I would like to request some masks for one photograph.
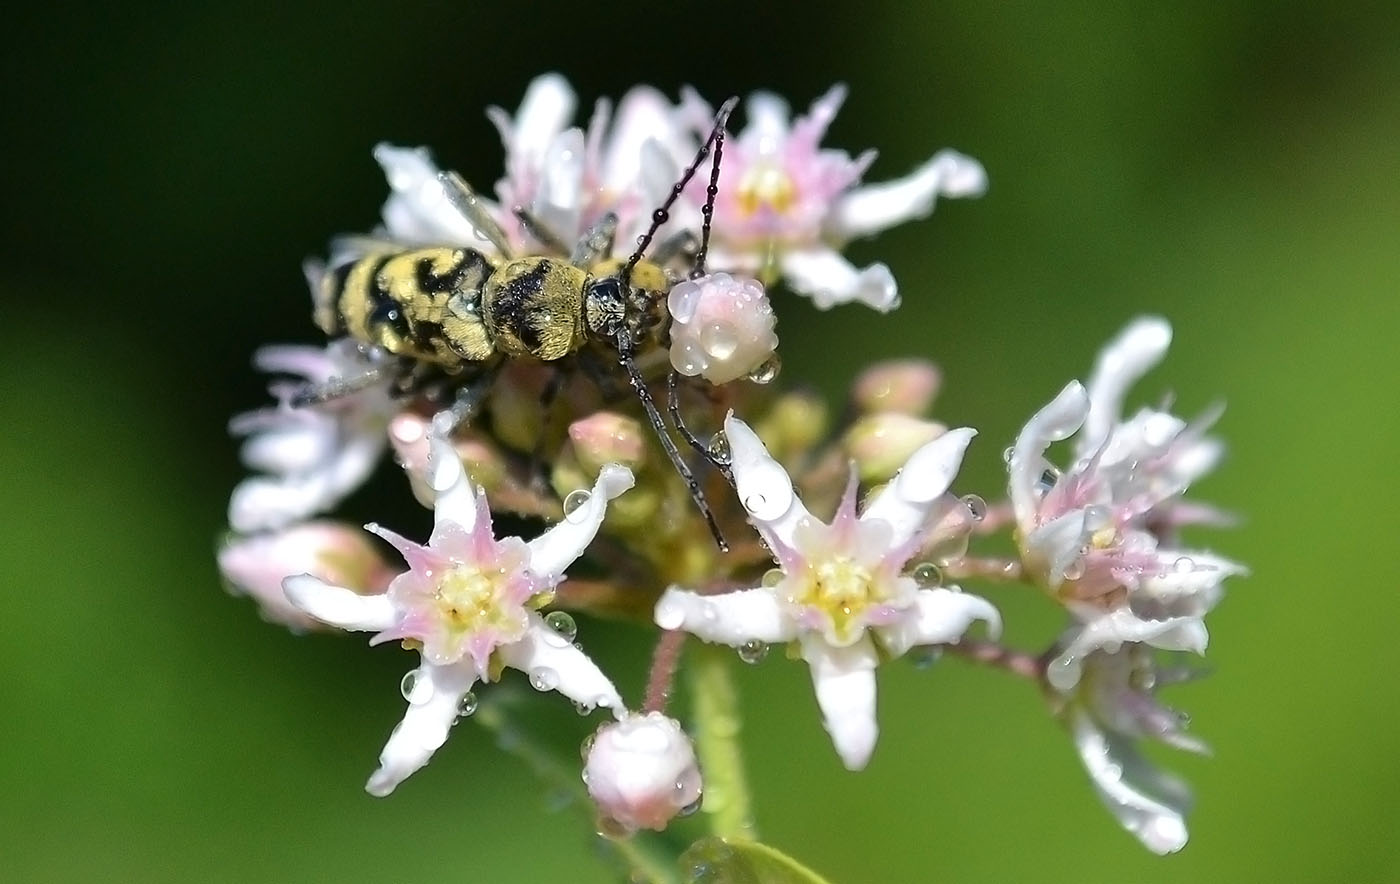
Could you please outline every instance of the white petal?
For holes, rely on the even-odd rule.
[[[548,580],[557,580],[582,553],[595,536],[605,516],[608,502],[634,486],[634,476],[628,468],[617,464],[606,464],[602,469],[587,501],[566,515],[564,519],[527,544],[530,550],[530,568],[537,575]]]
[[[453,523],[469,533],[474,530],[477,517],[476,494],[464,469],[461,459],[451,444],[441,436],[435,433],[430,435],[430,450],[428,483],[435,495],[434,503],[435,531],[446,523]]]
[[[533,685],[542,690],[555,690],[578,703],[590,708],[605,707],[620,715],[626,711],[616,688],[586,654],[546,624],[538,614],[530,611],[528,628],[521,640],[502,646],[496,651],[505,665],[528,674]]]
[[[1039,500],[1035,488],[1043,470],[1043,456],[1050,443],[1068,438],[1083,424],[1089,408],[1089,399],[1084,387],[1077,381],[1071,381],[1054,399],[1035,414],[1022,429],[1016,440],[1009,463],[1009,491],[1018,524],[1025,532],[1034,529]]]
[[[865,767],[873,751],[878,734],[876,715],[876,687],[875,668],[878,663],[878,656],[872,642],[866,636],[848,647],[836,648],[829,645],[817,635],[809,633],[802,638],[802,656],[810,665],[818,704],[822,714],[823,724],[845,766],[850,770],[860,770]]]
[[[363,631],[383,631],[396,623],[396,611],[387,594],[361,595],[349,589],[332,585],[308,574],[287,577],[283,582],[283,589],[288,599],[299,609],[321,621],[346,630]]]
[[[1085,508],[1073,510],[1035,528],[1024,536],[1025,558],[1040,570],[1039,575],[1050,589],[1058,588],[1063,582],[1070,568],[1082,558],[1094,530],[1089,511]]]
[[[529,85],[511,125],[511,143],[507,145],[509,151],[542,155],[552,141],[571,120],[575,112],[576,96],[564,77],[556,72],[535,77]]]
[[[915,646],[956,642],[965,633],[974,621],[981,620],[987,624],[988,634],[995,639],[1001,632],[1001,618],[996,608],[981,597],[949,589],[935,589],[917,591],[914,607],[905,618],[889,626],[876,628],[882,643],[892,656],[897,657]]]
[[[672,106],[660,92],[651,87],[639,86],[630,90],[620,102],[601,161],[601,185],[615,193],[630,192],[641,180],[643,168],[643,144],[650,144],[668,159],[668,165],[682,136],[676,125]],[[673,182],[677,176],[673,171],[668,181]]]
[[[950,430],[916,450],[903,467],[863,510],[861,520],[880,519],[891,525],[893,533],[890,543],[891,548],[901,546],[923,527],[935,505],[945,493],[959,470],[965,451],[977,431],[969,427]]]
[[[1095,650],[1104,649],[1112,652],[1126,642],[1141,642],[1166,650],[1177,650],[1204,653],[1208,642],[1208,632],[1199,617],[1178,617],[1161,620],[1143,620],[1125,606],[1102,615],[1091,608],[1072,607],[1072,612],[1086,622],[1058,656],[1047,665],[1046,680],[1059,691],[1069,691],[1075,687],[1082,673],[1084,659]]]
[[[898,287],[886,264],[875,263],[859,271],[835,250],[823,247],[784,252],[779,260],[784,279],[794,291],[810,296],[817,309],[828,309],[839,304],[861,302],[881,312],[889,312],[899,305]]]
[[[375,147],[373,155],[384,170],[391,192],[382,209],[382,220],[389,235],[395,239],[413,243],[465,243],[478,244],[482,242],[469,221],[447,201],[438,178],[439,169],[425,148],[404,148],[382,143]]]
[[[790,109],[786,101],[778,95],[763,90],[750,95],[745,104],[746,126],[739,136],[739,141],[747,148],[766,154],[776,151],[786,140],[789,128]]]
[[[1132,593],[1135,605],[1140,598],[1173,606],[1190,603],[1192,616],[1202,616],[1214,607],[1221,593],[1220,585],[1227,577],[1248,574],[1248,569],[1239,564],[1208,552],[1176,550],[1159,550],[1163,567],[1162,571],[1144,576]],[[1172,610],[1176,615],[1187,612]]]
[[[827,232],[840,241],[872,235],[908,220],[925,217],[933,211],[937,196],[954,198],[981,196],[988,186],[985,170],[977,160],[952,150],[944,150],[904,178],[889,182],[859,187],[843,195],[833,207],[827,221]]]
[[[579,129],[572,128],[560,134],[550,144],[543,162],[541,187],[533,206],[537,217],[548,231],[568,241],[581,233],[581,215],[584,198],[583,188],[585,153],[584,133]]]
[[[475,673],[471,663],[466,660],[443,666],[422,662],[417,672],[417,682],[403,719],[395,728],[380,755],[380,766],[366,783],[366,791],[377,797],[386,797],[407,777],[425,765],[437,749],[445,742],[453,723],[459,715],[461,699],[475,683]]]
[[[1123,400],[1129,387],[1164,358],[1171,341],[1171,329],[1166,320],[1156,317],[1142,317],[1133,321],[1101,350],[1087,386],[1090,403],[1090,410],[1081,435],[1076,444],[1077,456],[1086,456],[1098,448],[1122,418]]]
[[[1186,844],[1188,836],[1183,815],[1190,797],[1174,779],[1150,770],[1147,762],[1125,742],[1108,738],[1086,714],[1078,713],[1072,719],[1072,731],[1076,747],[1102,801],[1125,828],[1133,834],[1149,849],[1158,854],[1177,852]],[[1155,798],[1140,787],[1144,781],[1148,786],[1157,785],[1159,791],[1170,793]]]
[[[307,411],[258,412],[240,417],[252,418],[265,425],[265,429],[252,431],[240,450],[241,460],[249,468],[260,472],[278,474],[304,473],[313,470],[334,456],[338,437],[334,420],[319,420]]]
[[[773,643],[789,641],[797,635],[796,625],[786,616],[783,604],[773,592],[765,588],[739,590],[720,594],[704,595],[672,586],[665,591],[655,607],[654,620],[662,629],[686,631],[705,641],[738,647],[750,641]]]
[[[725,419],[724,428],[731,452],[731,466],[738,496],[752,523],[764,536],[789,548],[795,548],[794,532],[799,522],[812,517],[796,493],[787,471],[770,455],[760,439],[747,424],[730,414]]]

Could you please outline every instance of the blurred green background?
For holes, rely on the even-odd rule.
[[[377,140],[432,144],[441,160],[484,186],[500,175],[500,147],[481,111],[494,102],[513,109],[531,75],[556,68],[571,76],[585,104],[644,80],[671,92],[690,82],[711,98],[768,86],[802,107],[837,79],[852,87],[828,144],[882,150],[870,179],[899,176],[941,146],[956,146],[986,163],[992,190],[850,251],[894,267],[906,304],[894,318],[852,308],[821,314],[790,298],[779,306],[786,379],[808,379],[838,397],[847,374],[875,355],[928,354],[947,372],[939,417],[981,428],[958,490],[995,493],[1002,451],[1024,419],[1071,377],[1085,375],[1098,345],[1135,313],[1163,312],[1177,329],[1173,356],[1137,390],[1140,402],[1172,390],[1188,415],[1223,397],[1230,460],[1195,493],[1245,515],[1240,529],[1195,538],[1254,567],[1212,617],[1211,678],[1172,693],[1216,757],[1158,756],[1197,787],[1191,843],[1176,857],[1150,856],[1098,806],[1069,742],[1028,686],[952,659],[925,671],[891,665],[881,674],[882,741],[868,772],[843,772],[818,724],[805,667],[772,657],[740,672],[761,834],[839,882],[1400,881],[1400,848],[1392,827],[1400,770],[1396,579],[1400,255],[1400,6],[1298,2],[856,5],[820,13],[803,4],[430,4],[366,2],[139,4],[11,11],[4,65],[4,351],[0,446],[0,623],[0,879],[16,881],[612,881],[587,833],[476,727],[460,728],[432,765],[383,802],[360,790],[402,705],[396,683],[412,657],[353,637],[288,635],[221,590],[211,554],[239,468],[224,422],[264,396],[248,357],[261,342],[314,340],[299,263],[335,232],[369,227],[385,192],[368,150]],[[585,622],[583,635],[636,698],[647,647],[637,632]],[[1040,647],[1060,625],[1049,604],[1014,590],[997,594],[1014,642]],[[389,475],[349,502],[349,514],[406,526],[423,519]]]

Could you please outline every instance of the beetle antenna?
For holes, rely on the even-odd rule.
[[[690,276],[691,280],[705,275],[705,264],[710,240],[714,206],[719,190],[718,184],[721,165],[724,139],[724,127],[719,125],[712,134],[714,155],[709,182],[706,191],[706,200],[701,209],[703,218],[701,241]],[[738,98],[731,98],[727,104],[731,111]]]
[[[647,231],[638,241],[638,247],[629,258],[620,275],[624,288],[629,284],[632,271],[650,245],[657,231],[669,218],[670,210],[701,165],[709,156],[713,144],[722,143],[724,128],[730,115],[737,105],[739,97],[735,96],[724,102],[718,110],[712,130],[691,164],[684,172],[663,204],[652,213],[652,221]],[[717,192],[717,185],[719,152],[717,150],[713,167],[710,192],[707,197],[704,230],[707,238],[709,230],[709,220],[713,213],[714,196]]]

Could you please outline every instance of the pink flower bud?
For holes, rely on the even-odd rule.
[[[606,724],[594,735],[587,751],[583,778],[590,794],[604,818],[629,832],[644,828],[662,831],[674,817],[697,807],[701,794],[701,779],[691,742],[678,723],[658,711],[644,714],[630,714],[618,721]]]
[[[699,375],[714,384],[724,384],[753,373],[772,357],[778,342],[774,330],[776,319],[763,287],[757,280],[717,273],[677,284],[668,295],[668,308],[672,319],[670,357],[675,370],[686,376]]]
[[[645,448],[641,426],[637,421],[613,412],[602,411],[571,423],[569,427],[569,435],[581,466],[588,472],[595,472],[607,463],[618,463],[635,468],[644,460]]]
[[[846,433],[844,441],[848,454],[856,463],[861,479],[867,482],[885,481],[900,469],[916,450],[944,433],[947,428],[942,424],[894,412],[866,415],[857,420]]]
[[[939,389],[941,378],[938,367],[922,359],[900,359],[877,362],[859,374],[852,388],[852,400],[862,412],[892,411],[910,415],[924,414],[931,405]]]

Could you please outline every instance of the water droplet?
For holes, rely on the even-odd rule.
[[[677,815],[682,818],[690,816],[699,811],[703,802],[703,797],[697,797],[692,801],[684,805],[678,810]],[[678,793],[684,793],[688,788],[686,784],[681,782],[676,782],[675,787]]]
[[[1063,691],[1067,691],[1073,688],[1079,680],[1081,673],[1081,669],[1078,659],[1072,655],[1062,655],[1049,663],[1046,669],[1046,679],[1054,687]]]
[[[986,518],[988,511],[988,506],[985,500],[980,496],[976,494],[969,494],[962,497],[962,502],[966,506],[973,521],[980,522]]]
[[[739,345],[739,337],[734,328],[728,323],[711,323],[706,325],[700,330],[699,339],[701,346],[709,356],[719,360],[725,360],[733,356]]]
[[[752,513],[763,511],[767,503],[767,497],[760,493],[754,493],[744,498],[743,503],[744,507]]]
[[[1036,483],[1035,490],[1036,494],[1042,496],[1049,492],[1060,479],[1060,474],[1058,470],[1053,467],[1046,467],[1042,472]]]
[[[572,704],[577,714],[581,716],[587,716],[591,714],[594,708],[592,705],[575,699]]]
[[[1173,570],[1179,574],[1190,573],[1196,569],[1196,565],[1193,559],[1186,556],[1182,556],[1173,562]]]
[[[588,490],[577,489],[568,493],[563,502],[563,509],[566,519],[571,522],[576,523],[583,521],[587,514],[584,506],[591,500],[591,494]]]
[[[768,384],[777,378],[781,370],[781,359],[777,354],[773,354],[749,373],[748,379],[754,383],[762,385]]]
[[[462,695],[457,704],[457,713],[459,717],[471,717],[477,710],[479,705],[477,696],[473,692],[469,691]]]
[[[761,586],[768,588],[773,588],[780,584],[786,576],[784,572],[778,568],[772,568],[764,573],[761,580]]]
[[[432,686],[430,682],[422,677],[420,671],[416,669],[408,671],[401,679],[400,688],[401,694],[405,700],[414,705],[420,705],[427,702],[432,697]]]
[[[743,662],[750,664],[756,664],[762,661],[766,656],[768,652],[768,644],[757,640],[749,640],[738,647],[738,655]]]
[[[550,629],[564,640],[566,644],[572,642],[577,634],[577,625],[573,617],[565,611],[553,611],[544,617],[545,623]]]
[[[930,589],[941,587],[943,580],[943,574],[937,566],[929,562],[925,562],[917,565],[910,574],[921,588]]]
[[[555,689],[559,683],[559,677],[556,671],[547,667],[539,667],[532,670],[529,676],[531,685],[535,690],[543,692]]]
[[[727,437],[721,430],[713,435],[706,446],[708,454],[713,461],[719,464],[728,465],[732,459],[732,451]]]
[[[943,657],[943,648],[933,645],[924,645],[913,648],[909,653],[910,660],[914,667],[921,670],[930,668]]]
[[[1015,454],[1015,450],[1014,446],[1009,446],[1003,450],[1002,455],[1003,463],[1009,465]]]
[[[1075,560],[1066,566],[1063,572],[1064,580],[1075,581],[1080,579],[1085,575],[1086,567],[1084,559],[1082,557]]]
[[[587,735],[582,742],[580,746],[580,753],[583,760],[586,762],[596,740],[596,732]]]

